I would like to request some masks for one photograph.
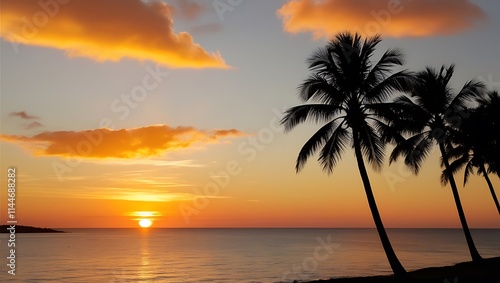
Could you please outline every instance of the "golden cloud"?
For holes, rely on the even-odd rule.
[[[31,137],[16,135],[0,135],[0,140],[19,144],[28,148],[36,155],[49,156],[59,156],[89,158],[137,158],[154,156],[158,156],[165,152],[188,147],[198,142],[212,143],[217,142],[222,138],[243,136],[245,134],[235,129],[206,131],[204,130],[198,130],[192,127],[171,127],[167,125],[154,125],[140,128],[113,130],[104,128],[80,131],[66,131],[44,132]]]
[[[277,11],[277,15],[282,19],[284,30],[290,33],[311,32],[315,39],[322,38],[330,39],[334,34],[344,31],[353,31],[368,36],[376,34],[393,37],[443,35],[454,34],[469,29],[486,17],[484,12],[476,5],[467,0],[443,0],[437,1],[431,0],[407,1],[389,0],[320,0],[293,0],[286,3]]]
[[[140,60],[151,60],[175,68],[230,68],[224,61],[219,52],[210,53],[198,44],[194,43],[192,36],[186,32],[174,33],[172,15],[172,7],[165,3],[158,1],[124,0],[101,0],[97,1],[79,0],[2,0],[1,23],[0,36],[11,42],[61,49],[66,51],[69,56],[78,56],[91,58],[98,61],[117,61],[123,58],[128,58]]]

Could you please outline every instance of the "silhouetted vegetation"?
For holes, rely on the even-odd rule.
[[[66,233],[63,231],[61,231],[48,228],[43,228],[28,226],[19,225],[15,225],[15,233]],[[0,233],[12,233],[7,229],[10,228],[10,225],[0,225]]]
[[[450,133],[461,125],[468,114],[465,108],[470,100],[481,96],[485,88],[484,83],[474,80],[468,81],[457,94],[453,93],[449,83],[454,71],[454,65],[447,68],[443,66],[438,72],[430,67],[416,74],[417,83],[409,96],[404,95],[395,99],[394,106],[399,112],[404,114],[391,121],[391,134],[402,133],[409,137],[397,136],[392,139],[396,145],[390,157],[390,162],[396,161],[400,157],[404,157],[404,163],[417,175],[423,162],[430,152],[434,144],[438,145],[441,155],[442,163],[445,168],[445,180],[450,184],[461,223],[471,255],[473,260],[482,260],[472,239],[460,198],[457,186],[450,166],[448,153],[452,148],[452,142],[450,138]]]
[[[464,168],[464,186],[474,169],[485,178],[500,214],[500,206],[488,174],[494,173],[500,177],[500,97],[496,91],[488,92],[483,82],[476,80],[467,81],[457,93],[449,86],[454,70],[454,65],[437,70],[430,67],[416,73],[405,71],[393,72],[394,68],[403,65],[402,52],[396,49],[387,50],[376,64],[372,62],[371,58],[382,37],[376,36],[362,40],[358,34],[340,33],[324,47],[318,50],[308,59],[310,75],[299,87],[299,98],[304,104],[287,109],[282,120],[286,133],[305,121],[322,125],[318,131],[306,141],[298,155],[295,168],[298,173],[314,153],[319,153],[318,161],[326,173],[331,174],[347,148],[353,148],[372,215],[385,252],[392,269],[397,278],[406,277],[407,273],[397,258],[387,235],[375,201],[365,163],[369,163],[375,171],[380,171],[384,161],[384,149],[389,142],[395,146],[389,157],[389,164],[403,157],[406,164],[416,175],[435,144],[439,147],[443,169],[441,183],[450,185],[459,217],[472,259],[476,262],[484,262],[476,248],[469,229],[454,176],[459,171]],[[403,94],[394,98],[396,91]]]
[[[497,91],[491,91],[476,99],[478,107],[468,109],[468,115],[457,128],[452,129],[452,137],[453,145],[447,153],[452,161],[450,167],[451,173],[454,174],[463,169],[464,171],[464,179],[463,184],[466,185],[470,175],[475,170],[478,175],[482,175],[485,179],[499,214],[500,216],[500,205],[492,183],[488,175],[494,173],[498,174],[498,165],[500,148],[498,147],[500,140],[500,97]],[[448,181],[448,175],[446,170],[444,170],[441,179],[445,185]]]
[[[403,276],[406,272],[396,256],[385,230],[372,190],[365,164],[365,160],[376,170],[380,170],[383,164],[385,144],[379,134],[379,129],[386,126],[373,109],[388,98],[395,91],[410,91],[413,81],[413,75],[405,71],[393,72],[393,68],[403,64],[402,53],[396,49],[387,50],[375,65],[370,61],[376,47],[381,41],[381,37],[377,36],[363,40],[358,34],[340,33],[326,47],[319,49],[308,61],[311,75],[299,88],[299,98],[304,104],[288,109],[282,121],[287,132],[304,122],[311,121],[322,124],[321,128],[305,143],[298,156],[296,164],[297,173],[303,168],[306,162],[315,152],[319,151],[319,161],[326,173],[331,173],[334,167],[340,160],[345,149],[349,147],[353,148],[371,212],[386,255],[393,271],[398,276]]]

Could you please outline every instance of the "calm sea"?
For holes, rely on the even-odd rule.
[[[17,234],[16,276],[7,275],[7,251],[6,234],[1,235],[1,282],[271,282],[320,279],[336,277],[391,274],[375,229],[147,229],[63,229],[71,233],[57,234]],[[462,232],[458,229],[389,229],[388,233],[395,249],[404,266],[409,270],[432,266],[448,265],[469,260],[468,252]],[[485,257],[500,256],[500,229],[474,229],[472,233],[479,251]]]

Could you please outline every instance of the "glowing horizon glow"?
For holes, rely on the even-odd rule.
[[[282,227],[349,228],[372,228],[374,224],[353,150],[348,146],[331,175],[324,174],[315,154],[298,175],[294,169],[298,152],[320,127],[313,120],[286,134],[279,122],[287,108],[302,104],[296,89],[308,76],[308,58],[338,30],[381,32],[384,38],[370,62],[376,63],[387,49],[398,48],[406,55],[403,68],[415,73],[428,66],[435,68],[454,63],[457,67],[450,86],[457,92],[470,79],[479,79],[494,89],[500,89],[500,72],[497,59],[500,40],[493,32],[500,29],[500,2],[483,0],[403,1],[294,0],[274,1],[254,1],[217,11],[209,1],[118,1],[73,1],[3,0],[0,15],[0,43],[2,72],[0,114],[0,168],[4,175],[10,166],[18,168],[17,179],[20,188],[19,213],[25,225],[55,228],[140,228],[138,222],[148,218],[154,228],[278,228]],[[377,172],[366,166],[381,217],[386,228],[461,228],[451,189],[440,184],[441,173],[439,148],[434,146],[417,176],[407,169],[403,160],[388,164],[393,144],[385,150],[385,166]],[[473,228],[500,228],[500,220],[487,183],[482,176],[472,175],[464,188],[462,171],[456,173],[456,181],[469,226]],[[188,2],[200,4],[196,16],[183,17],[181,6]],[[491,182],[499,196],[500,178],[491,175]],[[0,200],[8,199],[8,189],[1,189]],[[2,209],[2,217],[8,217],[7,210]],[[169,15],[165,8],[176,8]]]
[[[130,215],[140,217],[157,217],[162,215],[157,211],[136,211],[131,213],[130,214]]]

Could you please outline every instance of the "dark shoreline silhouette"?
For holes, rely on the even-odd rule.
[[[381,283],[439,283],[489,283],[500,282],[500,257],[496,257],[494,258],[484,259],[479,262],[472,262],[472,261],[460,263],[452,266],[430,267],[408,272],[410,278],[400,279],[393,276],[378,276],[360,277],[344,278],[310,281],[309,283]]]
[[[66,233],[66,232],[49,228],[43,228],[28,226],[19,225],[15,225],[15,233]],[[10,230],[6,230],[11,226],[9,225],[0,225],[0,233],[10,233]]]

